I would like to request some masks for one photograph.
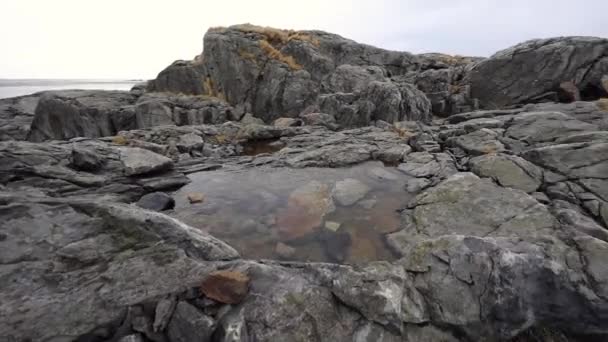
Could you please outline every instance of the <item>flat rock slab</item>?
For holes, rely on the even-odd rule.
[[[125,169],[124,171],[126,175],[130,176],[170,170],[173,166],[173,161],[169,158],[142,148],[132,147],[119,147],[120,155],[120,159],[123,164]]]

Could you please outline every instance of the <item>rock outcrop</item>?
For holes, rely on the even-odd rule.
[[[0,99],[0,141],[13,140],[24,140],[28,134],[40,96],[40,93],[36,94],[12,98]]]
[[[478,99],[482,108],[495,109],[511,105],[518,105],[534,102],[569,102],[581,100],[594,100],[608,96],[608,90],[601,81],[608,73],[608,39],[588,37],[562,37],[549,39],[531,40],[501,51],[474,66],[470,72],[471,96]]]
[[[120,131],[164,125],[194,125],[206,123],[220,123],[235,119],[232,107],[223,101],[205,96],[197,96],[163,93],[151,93],[138,96],[132,92],[116,91],[102,91],[74,90],[43,93],[36,108],[35,113],[27,139],[34,142],[39,142],[47,140],[63,140],[79,137],[95,138],[114,135]]]

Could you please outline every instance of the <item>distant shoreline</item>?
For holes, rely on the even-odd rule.
[[[36,93],[44,91],[75,89],[100,90],[119,90],[128,91],[136,84],[145,81],[141,80],[109,79],[0,79],[0,99],[30,95]]]

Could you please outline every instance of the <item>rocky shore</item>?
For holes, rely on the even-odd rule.
[[[203,53],[192,61],[175,61],[154,79],[127,92],[78,90],[49,92],[0,100],[0,341],[168,341],[607,341],[608,332],[608,39],[568,37],[529,41],[484,58],[386,51],[321,31],[289,31],[245,25],[210,29],[205,36]],[[250,180],[248,184],[212,183],[237,174]],[[238,189],[246,196],[257,196],[242,208]]]

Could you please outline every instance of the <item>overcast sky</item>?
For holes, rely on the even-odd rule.
[[[487,56],[498,50],[527,39],[565,35],[588,35],[608,37],[608,0],[375,0],[371,1],[309,0],[292,1],[230,0],[197,1],[193,0],[0,0],[0,78],[153,78],[163,68],[175,59],[191,59],[202,50],[202,38],[208,27],[229,25],[248,22],[258,25],[297,29],[319,29],[333,32],[358,41],[389,49],[422,52],[443,52],[453,54]]]

